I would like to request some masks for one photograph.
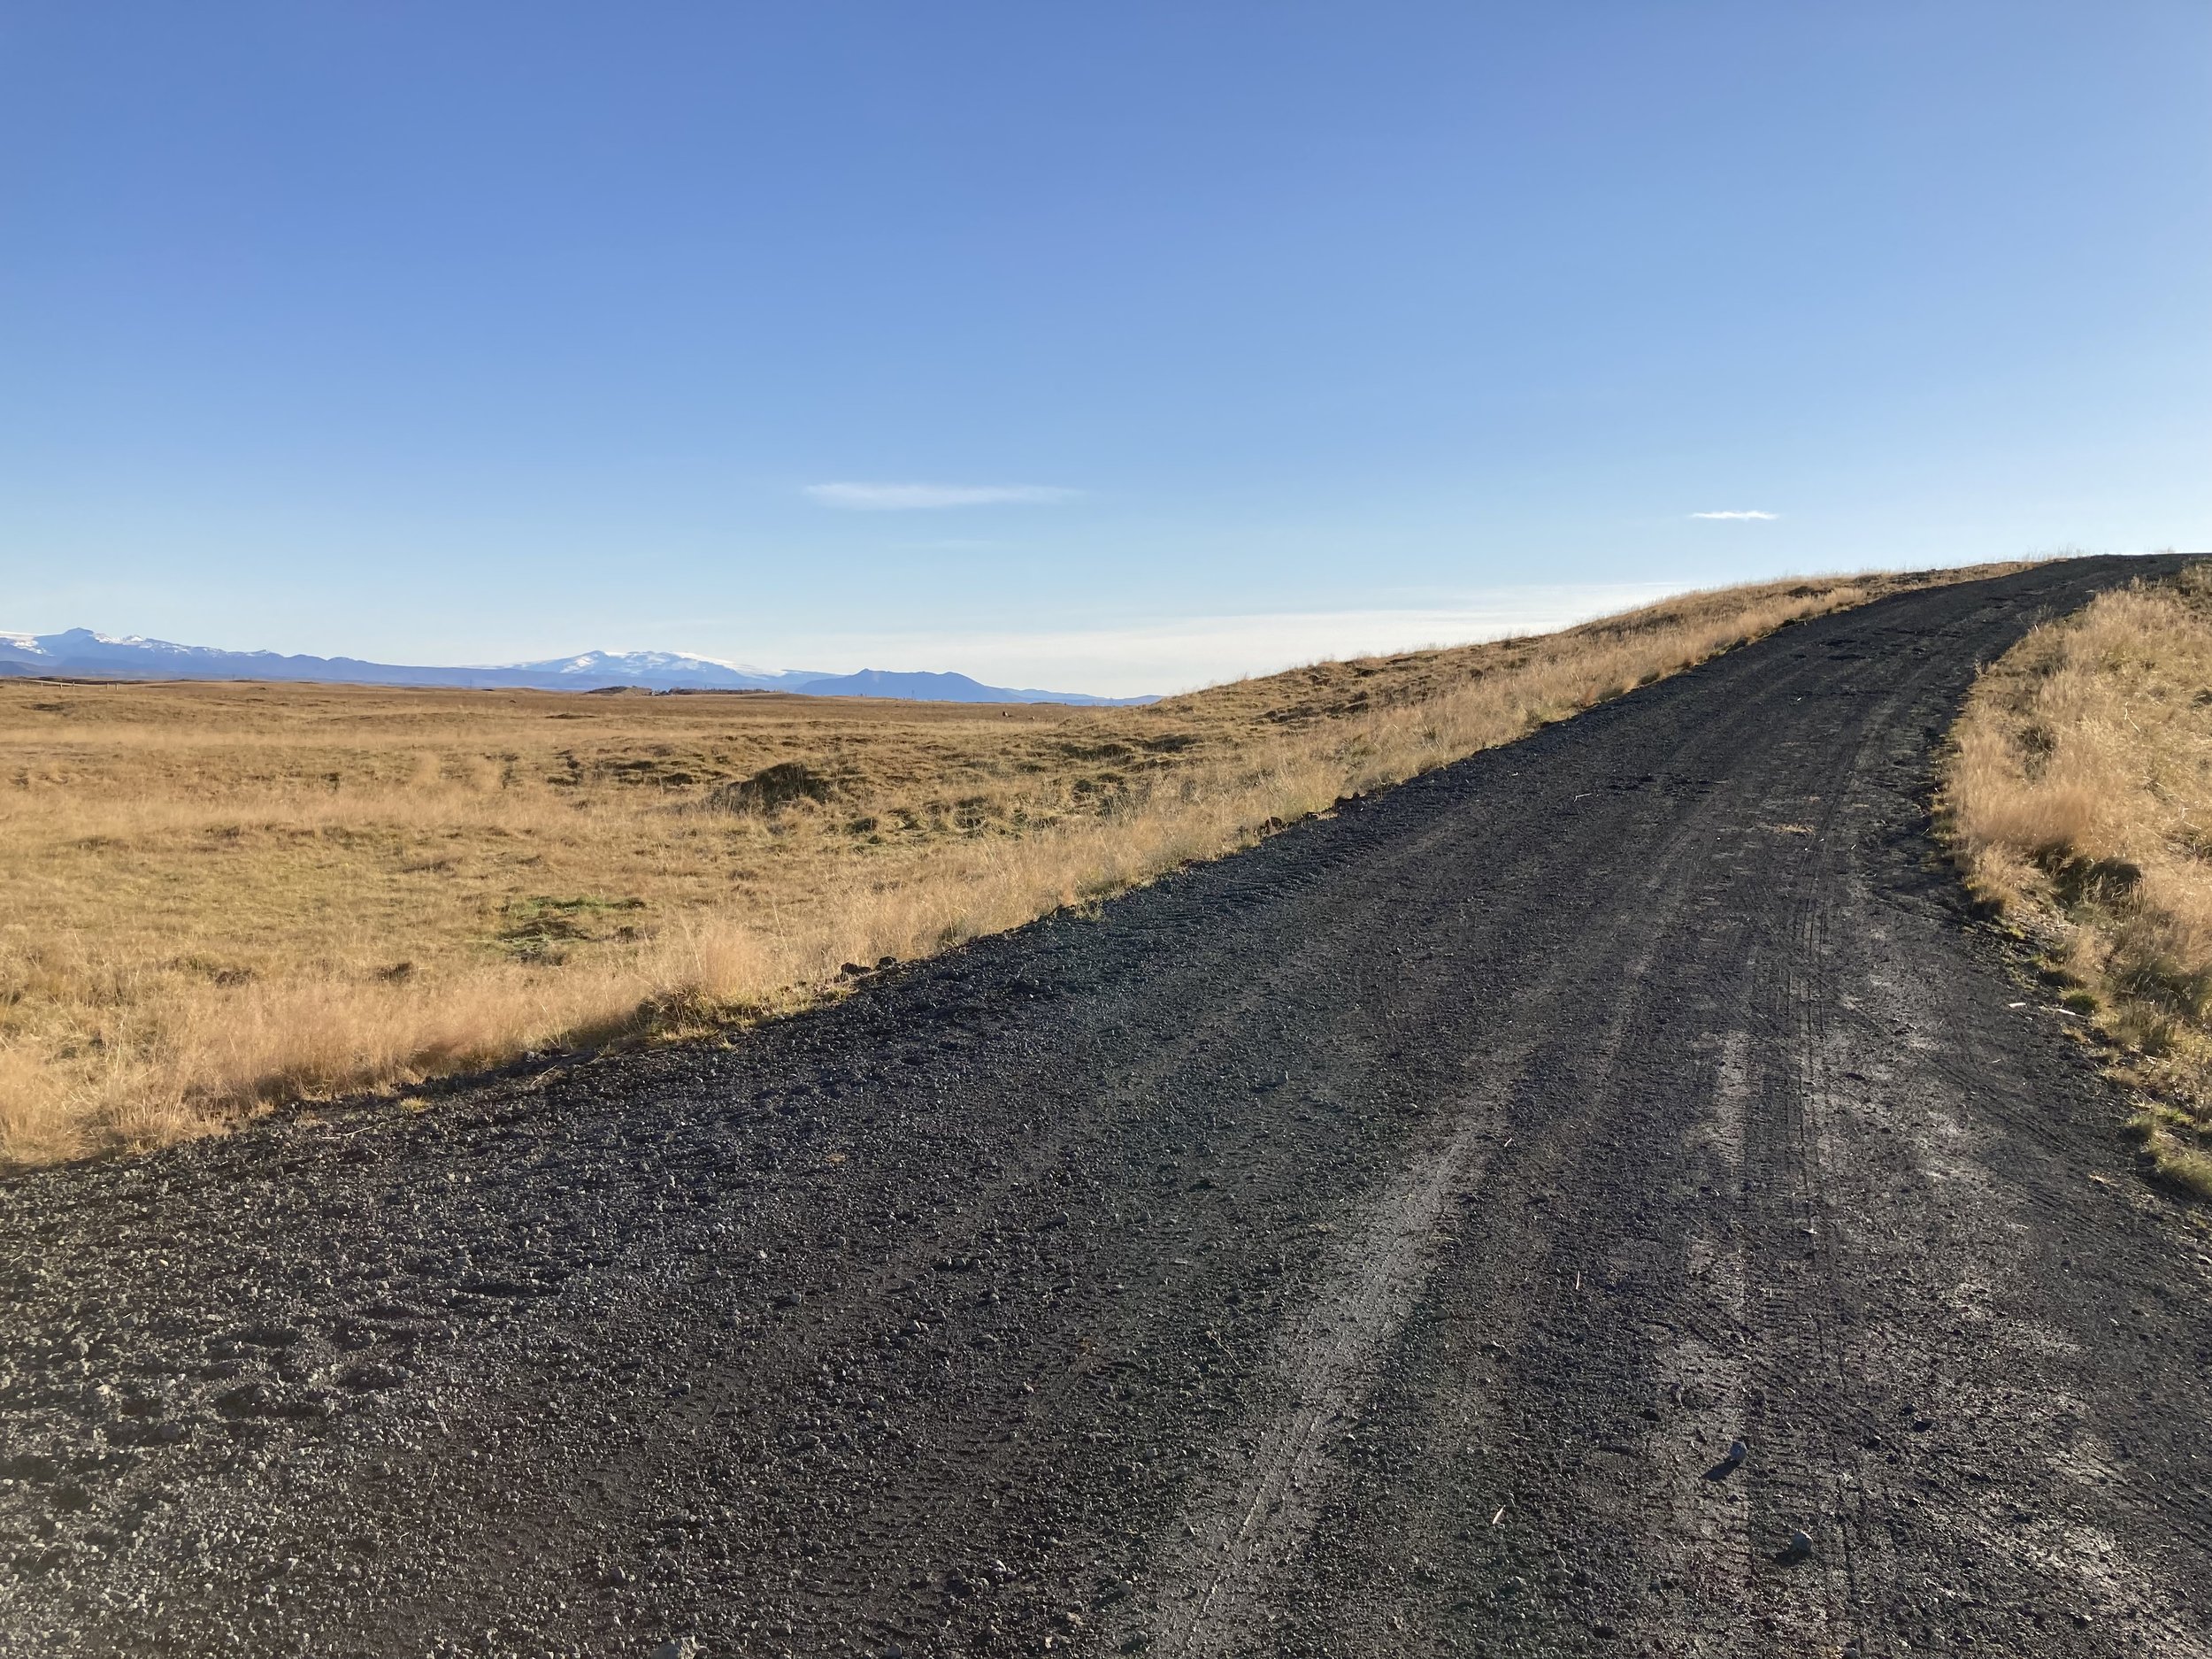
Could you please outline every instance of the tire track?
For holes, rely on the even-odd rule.
[[[1490,1091],[1454,1103],[1456,1127],[1440,1143],[1423,1147],[1370,1205],[1362,1228],[1330,1256],[1317,1292],[1286,1329],[1279,1363],[1294,1404],[1261,1430],[1248,1474],[1232,1493],[1205,1495],[1182,1523],[1188,1542],[1153,1596],[1147,1647],[1179,1659],[1202,1659],[1259,1650],[1265,1646],[1267,1580],[1297,1558],[1315,1522],[1318,1492],[1334,1475],[1333,1445],[1371,1386],[1379,1356],[1408,1316],[1425,1279],[1439,1219],[1460,1183],[1480,1175],[1499,1094]]]

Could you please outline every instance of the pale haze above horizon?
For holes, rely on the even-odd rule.
[[[33,2],[0,8],[0,621],[411,664],[529,661],[593,649],[679,651],[773,669],[956,671],[994,684],[1133,695],[1334,656],[1550,627],[1683,588],[1795,573],[1981,562],[2055,551],[2212,548],[2212,6],[2187,3],[1300,6],[253,4],[85,6]]]

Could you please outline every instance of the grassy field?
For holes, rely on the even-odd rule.
[[[1557,720],[1795,619],[1978,571],[1810,580],[1695,595],[1554,635],[1299,669],[1135,709],[912,704],[741,693],[657,696],[219,684],[0,683],[0,1163],[17,1166],[201,1134],[277,1102],[344,1091],[392,1089],[551,1046],[659,1040],[719,1030],[838,994],[844,964],[917,957],[1233,849],[1287,822]]]
[[[1958,727],[1943,787],[1947,822],[1973,886],[2036,946],[2065,1003],[2121,1047],[2120,1071],[2145,1094],[2134,1126],[2154,1165],[2170,1176],[2212,1197],[2212,566],[2197,565],[2174,583],[2135,586],[2101,596],[2077,615],[2041,626],[1981,676]]]

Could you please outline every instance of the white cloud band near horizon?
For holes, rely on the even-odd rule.
[[[1753,510],[1726,510],[1693,512],[1688,516],[1695,519],[1716,520],[1743,520],[1770,521],[1778,519],[1780,515],[1770,511]]]
[[[862,669],[953,671],[996,686],[1116,696],[1165,695],[1310,663],[1550,631],[1689,590],[1686,582],[1535,586],[1493,590],[1442,607],[1219,615],[1132,622],[1091,628],[951,632],[822,634],[779,641],[772,652],[782,664],[834,672]]]
[[[821,504],[852,511],[929,511],[964,507],[1010,504],[1053,504],[1078,499],[1083,492],[1057,487],[1030,485],[952,485],[941,483],[838,481],[804,486],[804,493]]]

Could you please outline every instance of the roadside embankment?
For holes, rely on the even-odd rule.
[[[2077,614],[2042,624],[1979,676],[1945,762],[1941,797],[1945,823],[1970,885],[2034,949],[2062,1005],[2116,1045],[2116,1072],[2142,1093],[2132,1126],[2161,1173],[2212,1197],[2212,565],[2196,565],[2170,582],[2139,584],[2102,595]]]

